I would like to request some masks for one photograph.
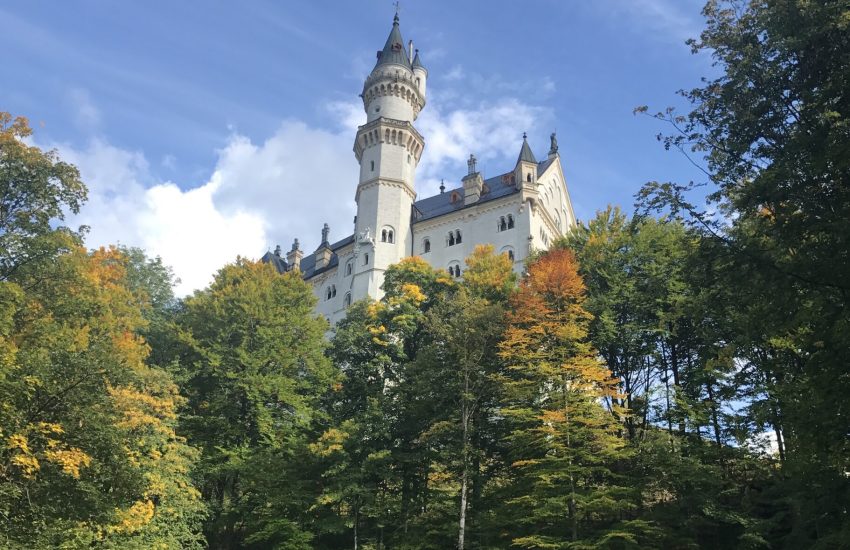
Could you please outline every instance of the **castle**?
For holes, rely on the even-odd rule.
[[[333,243],[329,239],[329,226],[324,224],[320,246],[311,254],[304,255],[296,238],[290,251],[283,257],[280,247],[265,254],[261,260],[272,263],[280,272],[297,269],[311,283],[318,298],[317,311],[336,324],[352,302],[368,297],[380,299],[385,269],[406,257],[417,256],[459,278],[463,276],[464,261],[478,244],[492,244],[496,251],[510,256],[518,273],[531,250],[546,249],[553,240],[574,226],[576,222],[562,170],[554,133],[546,160],[538,162],[524,135],[515,166],[507,172],[486,178],[477,169],[475,156],[469,155],[468,172],[453,189],[441,185],[439,194],[417,200],[414,183],[416,170],[425,146],[425,139],[413,125],[426,102],[426,82],[428,73],[411,44],[405,49],[396,13],[392,29],[370,75],[366,78],[361,96],[368,121],[357,129],[353,150],[361,169],[355,195],[357,210],[352,234]]]

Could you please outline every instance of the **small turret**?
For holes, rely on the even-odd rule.
[[[527,141],[527,134],[523,132],[523,141],[520,153],[516,164],[515,171],[516,183],[517,187],[528,186],[532,187],[536,185],[537,173],[537,161]]]
[[[426,93],[426,89],[427,71],[421,62],[418,49],[416,49],[412,64],[413,71],[415,80],[421,94],[424,97]]]

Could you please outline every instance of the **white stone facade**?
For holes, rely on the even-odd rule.
[[[368,297],[379,300],[385,270],[405,257],[420,256],[434,266],[461,278],[466,266],[464,262],[478,244],[492,244],[496,251],[511,255],[518,273],[531,250],[547,249],[550,243],[574,226],[576,222],[562,170],[554,134],[547,159],[538,163],[524,138],[516,166],[507,172],[487,179],[477,171],[474,158],[470,157],[467,174],[459,184],[436,195],[418,200],[415,191],[415,172],[425,146],[425,138],[412,126],[425,103],[427,72],[419,61],[419,55],[405,48],[396,16],[392,30],[373,70],[365,82],[362,96],[368,122],[359,128],[355,138],[354,151],[360,166],[360,178],[355,190],[357,213],[352,235],[334,243],[329,241],[329,227],[324,226],[322,243],[314,253],[306,256],[299,250],[297,240],[284,261],[279,248],[262,259],[273,262],[279,270],[299,269],[312,285],[318,299],[317,311],[334,323],[342,319],[349,304]]]

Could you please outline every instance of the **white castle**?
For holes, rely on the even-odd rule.
[[[548,158],[538,163],[524,135],[516,165],[509,171],[486,179],[477,169],[475,156],[469,155],[468,172],[456,187],[447,190],[442,184],[438,195],[418,199],[415,189],[415,175],[426,141],[413,125],[426,102],[426,80],[428,74],[412,44],[405,48],[396,15],[388,38],[370,75],[366,78],[361,96],[368,121],[358,128],[353,149],[361,170],[355,196],[357,211],[352,234],[331,244],[328,224],[323,225],[321,245],[311,254],[304,256],[297,239],[284,259],[279,246],[261,259],[274,264],[279,271],[300,270],[305,280],[311,283],[318,298],[317,310],[333,324],[342,319],[349,304],[366,297],[381,298],[385,269],[406,257],[417,256],[459,278],[463,276],[465,258],[480,244],[489,244],[512,259],[517,273],[523,270],[523,262],[531,251],[543,249],[576,224],[553,133]]]

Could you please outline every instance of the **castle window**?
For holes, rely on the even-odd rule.
[[[507,228],[507,224],[504,216],[502,216],[499,221],[498,224],[498,231],[505,231]]]
[[[514,261],[515,257],[514,258],[514,253],[512,248],[508,246],[501,248],[500,254],[506,254],[511,261]]]
[[[335,285],[330,285],[327,289],[325,294],[326,300],[330,300],[336,296],[336,290]]]
[[[462,242],[462,238],[461,233],[459,230],[456,230],[455,233],[456,234],[455,241],[456,244],[460,244]]]
[[[387,226],[388,227],[383,228],[381,232],[381,242],[390,243],[394,243],[394,231],[391,227]]]
[[[507,228],[510,229],[514,228],[514,220],[513,216],[509,214],[507,217]]]
[[[352,275],[353,267],[353,261],[349,261],[346,265],[345,270],[345,276],[350,276]]]
[[[527,182],[531,182],[532,181],[532,177],[530,173],[528,173],[527,176]]]
[[[373,159],[371,162],[370,160],[371,166],[371,171],[374,171],[375,169],[375,164]]]
[[[455,244],[455,239],[454,234],[455,233],[451,232],[448,235],[447,242],[447,246],[454,246]]]
[[[369,263],[369,254],[365,252],[364,257],[363,265],[368,265]]]
[[[450,275],[458,279],[461,275],[461,269],[459,264],[455,263],[449,265],[448,270]]]
[[[347,308],[351,305],[351,293],[349,292],[345,294],[344,299],[343,305]]]
[[[453,204],[459,201],[460,200],[460,196],[459,193],[455,192],[452,192],[450,196],[450,202]]]
[[[427,238],[423,240],[423,253],[429,253],[431,250],[431,245],[430,240]]]

